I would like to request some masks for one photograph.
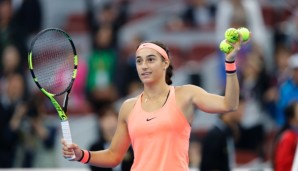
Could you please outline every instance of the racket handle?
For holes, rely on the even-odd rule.
[[[62,121],[61,124],[62,131],[63,137],[67,144],[72,144],[72,139],[70,129],[68,120],[64,121]],[[74,154],[73,156],[69,158],[65,158],[68,160],[72,160],[76,157],[75,156]]]

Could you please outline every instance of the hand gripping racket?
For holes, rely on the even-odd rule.
[[[77,74],[78,58],[74,44],[71,38],[67,33],[62,30],[54,28],[50,28],[42,31],[37,34],[32,41],[29,52],[28,57],[28,62],[30,71],[34,81],[38,87],[50,100],[55,107],[61,121],[61,125],[63,137],[68,144],[72,143],[71,133],[70,131],[68,119],[66,113],[67,111],[68,97]],[[58,102],[57,97],[64,94],[63,104],[62,109]],[[75,156],[73,156],[67,160],[71,160],[75,158]]]

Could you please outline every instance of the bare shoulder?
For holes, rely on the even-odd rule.
[[[175,87],[176,102],[182,110],[186,117],[187,117],[190,123],[192,120],[193,112],[194,114],[193,109],[194,105],[199,108],[202,109],[204,109],[206,101],[206,99],[209,95],[204,89],[200,87],[195,85],[188,84],[186,85]]]
[[[183,95],[197,93],[202,93],[206,91],[200,87],[199,87],[195,85],[190,84],[186,84],[186,85],[179,86],[175,86],[175,90],[176,94],[185,94]]]
[[[137,100],[137,97],[133,97],[135,98],[131,98],[124,101],[120,109],[119,117],[125,120],[127,120],[127,119],[133,108]]]
[[[128,109],[133,107],[136,102],[138,97],[132,97],[134,98],[130,98],[124,101],[122,107],[126,109],[127,107]]]

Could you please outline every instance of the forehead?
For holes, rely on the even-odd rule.
[[[149,55],[152,55],[159,56],[159,53],[153,49],[149,48],[145,48],[138,50],[136,53],[136,57],[145,57]]]

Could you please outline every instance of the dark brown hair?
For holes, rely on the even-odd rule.
[[[295,118],[295,114],[296,110],[295,112],[296,107],[298,104],[298,102],[297,101],[293,101],[295,102],[292,102],[287,106],[286,107],[284,110],[286,120],[288,123],[291,119]]]
[[[173,75],[173,64],[172,66],[171,61],[166,71],[166,73],[165,80],[168,85],[171,85],[172,83],[172,79],[171,79]],[[169,51],[165,44],[162,43],[158,41],[151,41],[149,42],[143,42],[140,44],[147,43],[151,43],[155,44],[159,46],[166,51],[167,54],[170,59]],[[163,61],[164,60],[166,59],[162,57]]]
[[[97,115],[100,119],[105,117],[109,115],[110,114],[112,114],[116,116],[117,118],[118,116],[118,114],[115,108],[111,103],[112,102],[104,102],[104,105],[100,108],[99,108],[97,113],[96,113]]]

